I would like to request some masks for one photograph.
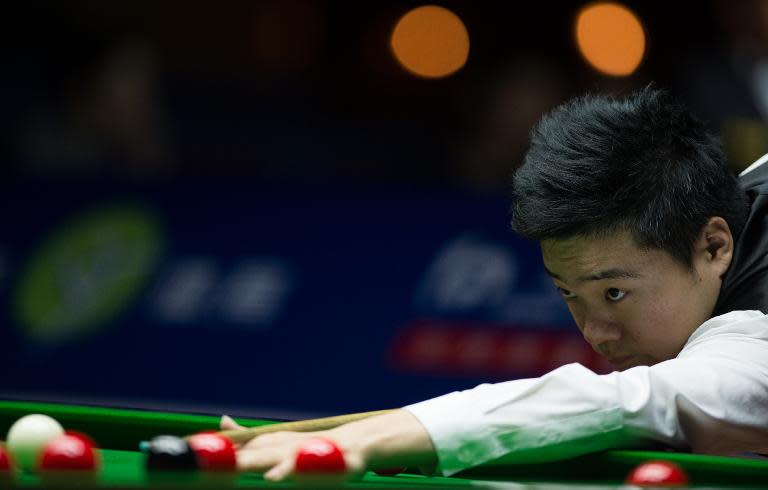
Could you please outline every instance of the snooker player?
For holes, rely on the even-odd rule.
[[[491,461],[538,462],[612,448],[629,448],[648,441],[708,454],[768,453],[768,318],[760,311],[768,311],[768,165],[758,161],[737,178],[728,169],[719,143],[693,116],[663,92],[648,87],[623,99],[606,96],[585,96],[562,105],[542,119],[532,133],[530,149],[514,178],[513,229],[540,242],[545,267],[587,342],[618,369],[601,376],[578,364],[565,365],[539,378],[480,385],[319,433],[282,432],[260,436],[240,447],[237,462],[242,469],[263,471],[268,480],[281,480],[292,475],[296,448],[307,438],[322,435],[336,442],[345,452],[350,472],[399,466],[426,467],[446,476]],[[225,416],[222,429],[238,427]]]

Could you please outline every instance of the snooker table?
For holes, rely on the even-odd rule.
[[[768,460],[720,457],[669,452],[614,450],[551,463],[504,465],[477,468],[455,477],[431,477],[409,473],[386,477],[368,473],[361,479],[344,485],[350,488],[427,488],[466,487],[552,490],[574,488],[633,488],[624,485],[623,480],[634,466],[649,459],[664,459],[675,462],[685,469],[691,480],[690,488],[768,488]],[[199,431],[216,429],[219,418],[215,415],[200,415],[63,404],[0,400],[0,434],[3,438],[11,424],[21,416],[32,413],[47,414],[57,419],[66,429],[84,432],[94,438],[101,448],[102,468],[90,485],[114,488],[171,488],[239,486],[246,487],[291,488],[297,485],[290,483],[268,483],[255,473],[243,473],[211,479],[197,474],[148,474],[144,468],[144,455],[136,449],[139,442],[160,434],[187,435]],[[17,475],[9,484],[23,488],[45,486],[50,483],[30,474]],[[241,425],[250,426],[276,423],[272,420],[236,418]],[[7,486],[0,481],[0,488]]]

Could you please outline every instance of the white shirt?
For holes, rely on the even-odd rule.
[[[708,320],[696,329],[676,358],[650,366],[641,366],[601,376],[578,364],[565,365],[539,378],[517,380],[495,384],[482,384],[470,390],[456,392],[404,407],[422,423],[430,435],[438,456],[438,471],[446,476],[490,461],[515,463],[548,461],[611,448],[628,448],[650,440],[707,454],[732,454],[746,452],[768,452],[768,316],[758,311],[734,311]]]

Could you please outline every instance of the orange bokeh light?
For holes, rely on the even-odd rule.
[[[625,6],[614,2],[598,2],[586,6],[579,11],[576,20],[575,34],[579,51],[588,63],[602,73],[613,76],[626,76],[632,74],[642,62],[646,46],[646,38],[643,26],[637,15]]]
[[[412,9],[399,19],[392,33],[390,44],[395,57],[404,68],[415,75],[428,78],[437,78],[449,75],[463,67],[467,60],[469,52],[469,36],[465,25],[457,15],[445,8],[433,5],[428,5]]]

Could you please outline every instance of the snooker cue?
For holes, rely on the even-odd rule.
[[[219,434],[229,438],[236,444],[243,444],[252,439],[260,435],[273,432],[283,431],[306,432],[326,430],[334,428],[347,423],[393,412],[396,410],[391,409],[389,410],[383,410],[349,414],[322,418],[286,422],[264,425],[242,429],[228,430],[217,432]]]

